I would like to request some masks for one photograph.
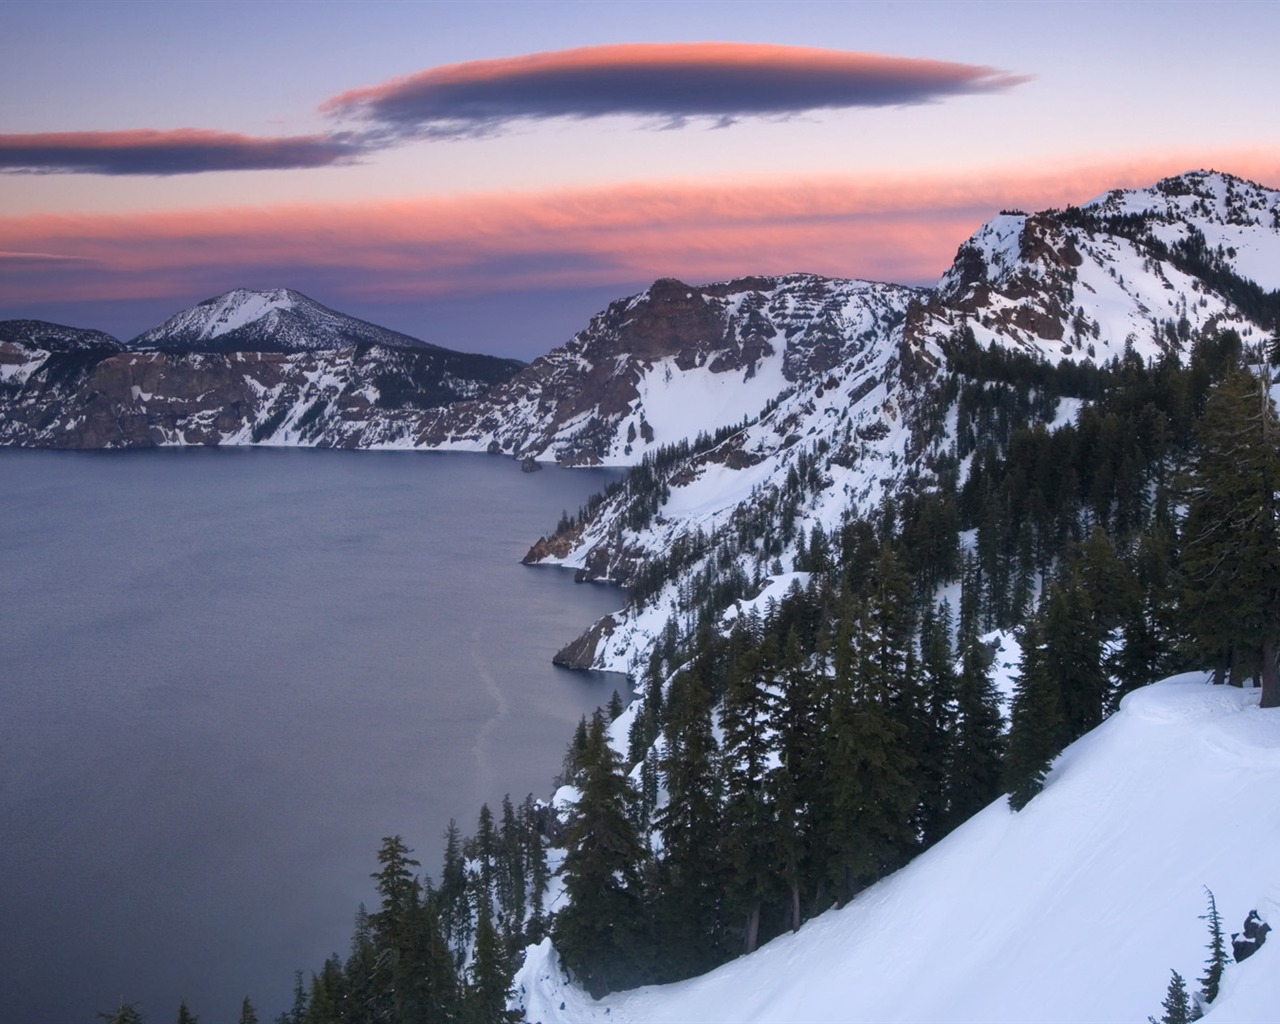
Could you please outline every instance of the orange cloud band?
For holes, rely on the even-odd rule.
[[[637,182],[574,191],[472,194],[337,205],[211,209],[123,216],[31,215],[0,220],[0,305],[49,300],[134,298],[211,293],[247,281],[303,287],[306,274],[321,273],[343,294],[385,299],[613,284],[623,287],[665,275],[701,282],[752,274],[803,270],[829,275],[924,283],[937,279],[967,236],[1001,207],[1039,209],[1083,202],[1113,187],[1145,186],[1166,175],[1211,163],[1218,168],[1266,182],[1280,181],[1280,152],[1217,153],[1211,161],[1179,154],[1061,169],[896,179],[817,178],[759,182]]]

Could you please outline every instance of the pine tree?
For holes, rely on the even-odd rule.
[[[935,843],[947,831],[949,790],[947,779],[952,775],[953,743],[957,737],[958,709],[957,681],[950,641],[951,617],[949,606],[944,602],[935,613],[931,606],[927,607],[920,628],[920,646],[926,702],[926,727],[918,753],[921,789],[920,806],[921,838],[925,846]]]
[[[244,996],[239,1016],[237,1020],[237,1024],[259,1024],[259,1019],[255,1010],[248,996]]]
[[[512,970],[503,942],[488,917],[482,915],[477,922],[474,954],[463,998],[461,1019],[464,1024],[517,1024],[523,1016],[517,1011],[507,1009],[507,1002],[510,997]]]
[[[1021,674],[1014,691],[1004,781],[1013,810],[1020,810],[1041,790],[1049,765],[1067,741],[1059,684],[1052,670],[1043,624],[1038,616],[1027,624],[1021,635],[1023,658]]]
[[[779,755],[766,780],[775,815],[775,851],[780,878],[788,893],[787,920],[792,931],[798,930],[802,922],[801,893],[808,867],[812,826],[810,798],[816,791],[823,774],[820,763],[822,747],[819,737],[819,709],[814,674],[807,670],[795,629],[787,632],[782,661],[782,699],[774,717]]]
[[[610,721],[616,721],[621,715],[625,709],[622,697],[618,690],[614,690],[607,705],[608,716]]]
[[[654,901],[660,970],[665,981],[703,972],[721,961],[721,901],[724,881],[718,846],[722,828],[723,785],[718,766],[718,748],[712,728],[712,697],[698,670],[679,671],[670,683],[664,732],[665,745],[658,764],[668,795],[667,804],[655,813],[655,823],[662,837],[662,857],[657,869],[658,892]]]
[[[460,970],[464,962],[472,933],[472,916],[468,896],[465,858],[462,849],[462,837],[456,821],[451,818],[445,833],[445,845],[440,884],[435,894],[444,939],[454,953],[456,965]]]
[[[523,830],[517,818],[514,806],[508,795],[503,798],[501,822],[499,827],[496,881],[499,910],[505,934],[513,946],[523,934],[527,904],[527,879]]]
[[[184,999],[180,1004],[176,1020],[176,1024],[199,1024],[198,1017],[189,1010]]]
[[[377,858],[382,870],[371,874],[382,900],[381,909],[370,918],[375,935],[387,942],[393,941],[397,931],[416,909],[420,888],[416,878],[410,869],[421,864],[409,856],[413,851],[406,846],[400,835],[383,837]]]
[[[1158,520],[1140,539],[1136,556],[1135,578],[1137,597],[1133,610],[1121,625],[1122,643],[1118,652],[1109,659],[1109,667],[1118,684],[1113,697],[1112,711],[1125,693],[1159,679],[1169,671],[1172,650],[1170,623],[1175,613],[1175,592],[1171,580],[1174,556],[1170,531]]]
[[[486,802],[481,808],[478,819],[476,833],[465,845],[465,850],[472,863],[469,880],[476,915],[494,914],[496,863],[498,839],[492,812]]]
[[[1162,1007],[1164,1013],[1158,1021],[1152,1017],[1148,1018],[1149,1024],[1188,1024],[1192,1019],[1190,1002],[1184,978],[1174,969]]]
[[[1000,794],[1005,752],[1004,721],[1000,706],[1000,696],[991,678],[994,656],[992,646],[982,643],[976,632],[976,622],[970,620],[967,633],[962,630],[960,636],[960,672],[956,684],[956,719],[948,761],[945,831],[950,831],[993,801]]]
[[[883,642],[878,617],[870,614],[865,603],[855,602],[845,608],[837,644],[827,740],[828,756],[829,817],[824,824],[830,846],[826,873],[840,904],[848,900],[861,888],[899,865],[915,841],[913,816],[918,795],[913,778],[915,766],[904,726],[891,708],[895,680],[883,670],[883,662],[877,657]]]
[[[326,960],[319,975],[313,974],[305,1019],[306,1024],[346,1024],[347,983],[342,963],[335,954]]]
[[[379,1012],[397,1024],[444,1024],[456,1010],[456,981],[452,956],[441,933],[434,900],[429,892],[423,899],[420,883],[409,869],[419,864],[409,856],[412,852],[398,835],[385,838],[377,856],[382,869],[372,875],[382,898],[381,908],[370,919],[378,966],[376,993],[384,1000],[389,996],[389,1007],[383,1002]]]
[[[398,1019],[403,1024],[452,1024],[456,1019],[459,1008],[458,980],[451,951],[443,939],[433,899],[427,898],[422,900],[416,911],[410,944],[401,959],[396,977],[396,1002],[399,1014]]]
[[[276,1020],[276,1024],[305,1024],[308,1005],[308,992],[303,983],[303,972],[299,970],[294,973],[294,1000],[291,1009],[279,1015]]]
[[[1065,728],[1063,745],[1083,735],[1101,723],[1111,700],[1111,682],[1104,668],[1105,626],[1096,609],[1094,596],[1087,583],[1072,572],[1065,582],[1051,586],[1043,617],[1045,667],[1059,695]]]
[[[362,903],[356,914],[350,952],[345,965],[345,974],[347,981],[347,1024],[370,1024],[379,1019],[385,1019],[384,1012],[386,1001],[383,983],[385,975],[373,937],[370,918]]]
[[[108,1024],[143,1024],[143,1018],[133,1003],[125,1003],[122,999],[116,1011],[108,1012],[100,1012],[96,1015]]]
[[[1227,955],[1221,919],[1216,907],[1216,898],[1206,885],[1205,889],[1208,900],[1209,912],[1200,918],[1208,922],[1210,937],[1207,947],[1210,955],[1205,961],[1206,965],[1205,973],[1199,980],[1201,989],[1198,999],[1201,1009],[1207,1008],[1218,996],[1221,981],[1227,961]]]
[[[575,784],[587,743],[588,727],[586,716],[582,716],[577,726],[565,753],[562,768],[563,781],[567,784]]]
[[[721,846],[729,874],[729,902],[743,920],[743,952],[753,952],[758,942],[761,908],[773,888],[775,858],[773,847],[775,829],[766,787],[766,767],[774,752],[776,734],[770,725],[774,701],[771,676],[777,660],[777,641],[772,636],[755,647],[752,638],[743,638],[744,647],[730,667],[721,719],[724,736],[722,758],[725,793]],[[741,626],[734,633],[745,632]]]
[[[549,871],[546,852],[539,822],[540,816],[532,795],[527,795],[521,809],[521,820],[524,848],[524,860],[528,867],[529,905],[529,917],[526,929],[526,942],[531,943],[541,942],[547,930],[547,921],[544,903],[549,886]]]
[[[597,996],[633,980],[638,931],[643,927],[639,872],[643,849],[628,807],[635,798],[627,778],[621,772],[619,760],[608,744],[603,717],[593,716],[579,761],[579,797],[574,806],[565,836],[566,854],[561,870],[569,903],[556,917],[553,936],[564,963],[575,973],[588,991]]]
[[[1184,481],[1187,510],[1182,529],[1183,598],[1188,629],[1201,654],[1229,662],[1242,660],[1254,666],[1262,679],[1262,707],[1280,706],[1280,685],[1275,664],[1280,646],[1280,428],[1271,400],[1252,373],[1233,368],[1210,392],[1196,433],[1197,446]]]

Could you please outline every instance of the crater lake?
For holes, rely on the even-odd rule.
[[[553,653],[625,599],[617,588],[574,584],[567,570],[519,565],[529,545],[619,473],[608,470],[521,472],[512,459],[463,454],[211,449],[80,453],[0,449],[0,1003],[8,1020],[73,1024],[132,1001],[151,1024],[175,1019],[181,999],[207,1024],[234,1022],[246,994],[265,1022],[291,1005],[294,970],[316,971],[334,951],[345,957],[358,904],[376,905],[372,873],[381,836],[401,834],[427,872],[437,872],[449,819],[471,834],[482,802],[547,796],[576,722],[626,685],[623,677],[570,673],[551,666]]]

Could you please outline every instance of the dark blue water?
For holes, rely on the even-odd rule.
[[[549,664],[553,652],[622,601],[617,590],[574,585],[565,571],[518,565],[528,544],[612,477],[607,471],[520,473],[510,460],[453,454],[203,450],[132,453],[52,453],[0,450],[0,1005],[6,1020],[74,1024],[125,1001],[136,1001],[150,1024],[174,1019],[181,999],[207,1024],[233,1020],[246,993],[266,1021],[289,1005],[294,968],[316,969],[330,952],[346,953],[355,908],[373,900],[371,873],[380,836],[401,833],[426,867],[439,862],[442,831],[452,816],[470,833],[481,803],[546,793],[578,716],[606,702],[619,679],[562,672]]]

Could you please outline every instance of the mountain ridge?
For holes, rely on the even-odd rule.
[[[954,331],[968,329],[979,347],[995,344],[1051,361],[1098,362],[1131,350],[1150,360],[1184,348],[1190,332],[1231,328],[1249,339],[1280,314],[1275,266],[1280,235],[1280,193],[1218,172],[1192,171],[1143,189],[1113,190],[1074,208],[997,215],[959,246],[955,260],[934,289],[797,275],[745,278],[699,286],[668,279],[610,305],[569,341],[522,368],[511,361],[488,364],[483,372],[457,369],[462,356],[328,309],[290,289],[227,292],[181,312],[122,346],[130,351],[259,362],[267,355],[305,356],[350,349],[357,364],[372,346],[423,364],[427,351],[456,364],[434,370],[397,368],[394,403],[370,400],[377,390],[350,359],[310,362],[303,372],[327,380],[328,388],[295,387],[306,407],[284,410],[274,376],[243,386],[244,370],[229,370],[198,392],[176,381],[172,409],[146,430],[111,431],[83,409],[93,397],[133,420],[134,387],[162,402],[171,364],[122,390],[95,388],[90,377],[56,373],[60,387],[23,395],[19,384],[44,381],[36,357],[0,330],[3,407],[29,427],[0,433],[0,443],[82,447],[158,444],[277,444],[482,451],[565,465],[635,465],[660,449],[751,420],[793,390],[819,389],[878,346],[892,349],[892,377],[910,388],[930,380]],[[429,402],[413,400],[414,382],[432,379],[443,382]],[[321,397],[325,408],[297,426]],[[70,379],[97,395],[69,390]],[[89,349],[115,342],[101,334]],[[34,405],[43,427],[31,430]],[[255,392],[276,392],[265,404]],[[92,419],[100,428],[76,430]]]
[[[1280,267],[1280,192],[1213,172],[1191,172],[1144,189],[1112,192],[1094,201],[1098,209],[1123,211],[1124,221],[1112,225],[1076,208],[1032,214],[1002,213],[965,240],[935,291],[918,293],[895,328],[872,339],[854,359],[823,379],[809,379],[782,396],[757,419],[712,448],[689,455],[664,478],[664,499],[636,514],[637,496],[623,488],[565,531],[540,539],[526,559],[574,568],[580,577],[634,585],[639,567],[689,547],[694,538],[725,535],[766,495],[788,493],[788,476],[801,470],[821,480],[791,512],[801,533],[817,526],[830,535],[848,506],[870,510],[908,484],[919,488],[942,472],[964,472],[968,459],[955,460],[955,412],[933,407],[937,382],[960,348],[979,354],[991,347],[1046,365],[1091,366],[1132,357],[1151,363],[1189,357],[1192,336],[1235,330],[1246,345],[1271,344],[1270,315],[1280,316],[1280,292],[1266,292],[1235,271],[1248,258]],[[647,610],[633,607],[606,632],[594,628],[595,656],[584,659],[585,644],[573,644],[577,666],[636,672],[665,624],[667,597],[653,595]],[[1072,398],[1057,400],[1049,423],[1068,422],[1080,405]],[[1204,257],[1195,239],[1216,226],[1227,233]],[[1196,213],[1188,222],[1168,212],[1172,195]],[[935,416],[950,416],[948,430],[940,430]]]

